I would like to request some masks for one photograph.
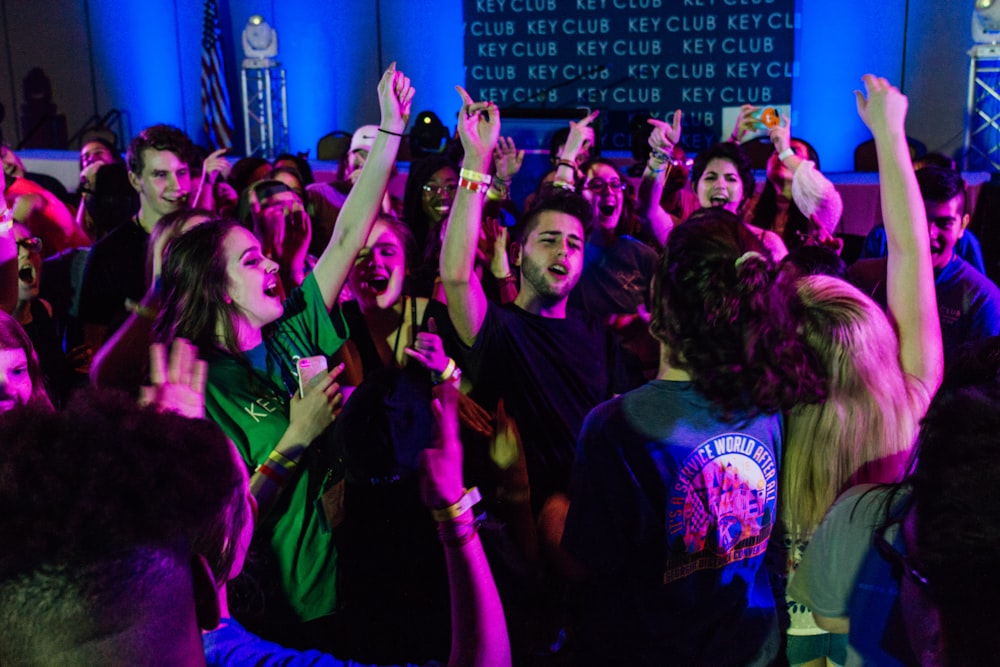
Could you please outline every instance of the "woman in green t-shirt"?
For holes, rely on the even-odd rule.
[[[256,536],[262,569],[258,577],[267,599],[264,621],[273,631],[270,638],[310,641],[301,624],[328,616],[336,609],[336,553],[331,532],[341,519],[343,480],[336,453],[312,443],[330,424],[341,400],[337,378],[339,367],[313,381],[300,396],[296,374],[297,358],[335,353],[348,334],[336,304],[339,293],[373,225],[409,115],[413,91],[409,79],[392,65],[382,77],[378,89],[382,120],[368,163],[347,201],[328,245],[300,287],[282,303],[277,264],[263,254],[260,241],[248,230],[226,221],[208,222],[187,233],[172,243],[162,274],[163,303],[155,334],[160,342],[184,336],[194,342],[209,361],[205,411],[235,443],[251,473],[250,487],[261,510]],[[309,227],[302,217],[290,216],[283,234],[308,241]]]

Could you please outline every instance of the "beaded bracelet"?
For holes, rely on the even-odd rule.
[[[670,154],[666,151],[662,151],[658,149],[653,149],[651,152],[650,158],[665,163],[671,161]],[[672,146],[671,151],[672,153]]]

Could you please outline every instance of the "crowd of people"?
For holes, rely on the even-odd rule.
[[[650,123],[648,160],[629,172],[595,149],[594,111],[553,138],[552,168],[522,207],[509,198],[525,155],[502,132],[501,111],[458,87],[457,132],[445,150],[410,163],[402,201],[388,193],[416,89],[394,63],[377,84],[381,122],[357,129],[333,183],[316,182],[308,160],[294,155],[231,161],[165,124],[145,128],[121,156],[102,138],[83,141],[78,198],[65,202],[33,180],[5,147],[3,217],[0,226],[0,531],[9,537],[0,551],[0,664],[7,665],[667,665],[987,665],[993,555],[1000,547],[1000,521],[990,494],[1000,478],[996,420],[1000,419],[1000,296],[970,235],[965,183],[952,164],[912,165],[904,130],[908,100],[886,80],[867,74],[856,105],[878,148],[883,223],[866,239],[863,259],[846,266],[837,232],[844,205],[809,142],[792,136],[787,116],[765,128],[755,107],[743,106],[731,137],[686,160],[682,110]],[[774,148],[761,189],[740,144],[748,131],[767,132]]]

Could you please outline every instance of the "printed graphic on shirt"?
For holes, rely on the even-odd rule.
[[[675,581],[702,569],[719,569],[729,564],[763,554],[775,519],[777,476],[775,461],[771,450],[760,441],[746,434],[728,433],[706,441],[688,455],[681,465],[668,497],[668,542],[670,549],[664,575],[664,583]]]

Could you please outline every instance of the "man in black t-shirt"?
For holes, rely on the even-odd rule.
[[[482,214],[482,197],[466,174],[486,174],[499,125],[495,109],[489,108],[490,120],[474,115],[460,131],[465,149],[463,174],[448,223],[442,252],[441,277],[446,291],[449,313],[458,337],[469,350],[466,361],[477,401],[491,412],[502,398],[507,415],[516,423],[524,446],[533,509],[537,513],[551,493],[566,492],[577,434],[588,411],[611,395],[615,348],[604,326],[595,318],[590,320],[567,308],[568,296],[579,280],[583,268],[585,231],[590,221],[591,207],[581,196],[560,188],[536,203],[515,233],[512,262],[521,269],[519,295],[512,305],[502,307],[488,301],[473,270]]]
[[[81,290],[80,317],[84,325],[85,342],[95,351],[126,318],[125,299],[139,301],[146,290],[145,277],[146,249],[150,232],[162,216],[188,206],[192,195],[189,163],[193,156],[193,143],[180,129],[166,125],[155,125],[145,129],[131,141],[127,150],[127,162],[130,183],[139,195],[140,209],[131,221],[123,224],[96,243],[90,252]]]

